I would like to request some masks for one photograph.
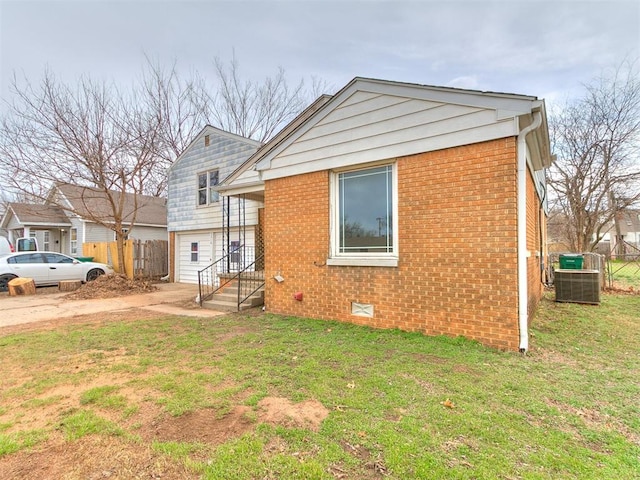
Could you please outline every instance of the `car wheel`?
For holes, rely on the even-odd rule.
[[[12,279],[17,278],[17,276],[9,274],[4,274],[6,275],[0,275],[0,292],[4,292],[8,290],[8,284]]]
[[[91,269],[87,274],[87,278],[86,276],[87,281],[92,281],[96,279],[100,276],[104,274],[104,271],[103,271],[99,269]]]

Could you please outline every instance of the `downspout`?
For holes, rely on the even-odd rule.
[[[528,348],[528,289],[527,266],[527,223],[526,219],[527,207],[526,199],[527,193],[526,187],[527,171],[527,158],[526,135],[540,126],[542,122],[542,117],[541,112],[537,111],[533,113],[533,120],[532,124],[524,128],[519,134],[517,138],[518,159],[517,182],[517,207],[518,249],[517,253],[518,257],[518,302],[519,324],[519,349],[521,353],[525,353]]]

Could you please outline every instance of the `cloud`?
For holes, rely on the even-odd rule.
[[[447,82],[446,86],[457,88],[470,89],[479,89],[478,84],[479,85],[477,77],[474,75],[469,76],[463,76],[457,77],[448,82]]]
[[[537,95],[547,92],[573,91],[605,67],[626,57],[640,57],[640,2],[617,0],[606,2],[521,0],[517,2],[491,1],[308,1],[210,2],[194,1],[78,2],[73,0],[50,2],[0,2],[0,69],[1,95],[7,95],[6,83],[13,71],[23,72],[35,83],[46,64],[64,81],[72,81],[82,73],[114,77],[118,82],[129,83],[140,73],[145,53],[166,63],[174,62],[185,72],[196,70],[211,76],[211,62],[216,55],[226,62],[235,50],[243,75],[260,80],[282,66],[293,81],[316,76],[339,87],[355,76]]]

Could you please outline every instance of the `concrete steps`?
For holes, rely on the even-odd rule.
[[[233,312],[238,311],[238,307],[237,303],[238,297],[238,287],[237,282],[231,282],[210,298],[202,303],[202,307],[213,310]],[[244,310],[256,307],[264,304],[264,287],[261,288],[244,301],[240,306],[240,310]],[[240,295],[243,297],[259,285],[260,282],[253,286],[251,281],[243,281],[242,286],[242,290],[246,292]]]

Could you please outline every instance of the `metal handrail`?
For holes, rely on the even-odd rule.
[[[201,270],[198,271],[198,281],[199,293],[198,300],[201,307],[203,302],[211,297],[221,289],[230,283],[233,279],[237,277],[237,273],[231,277],[227,278],[225,282],[220,282],[220,274],[225,274],[230,273],[230,264],[238,264],[238,272],[244,271],[249,267],[244,267],[244,262],[246,261],[247,251],[250,247],[241,244],[240,246]],[[231,262],[232,257],[238,259],[237,262]]]
[[[238,294],[237,307],[239,312],[242,303],[243,303],[250,297],[259,290],[265,285],[264,274],[263,272],[259,278],[254,266],[259,262],[263,260],[264,255],[261,255],[248,265],[240,272],[238,272]],[[245,279],[253,282],[258,281],[262,282],[258,286],[243,298],[241,298],[241,292],[242,290],[241,285],[243,278],[243,273],[248,273],[246,272],[253,271],[253,278],[247,278],[247,275],[244,275]],[[249,270],[253,267],[253,270]]]

